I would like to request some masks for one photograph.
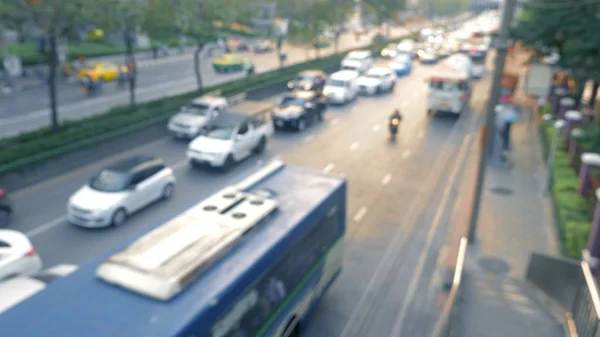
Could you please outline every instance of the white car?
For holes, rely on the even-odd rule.
[[[136,156],[125,159],[105,168],[90,179],[89,183],[82,187],[69,198],[67,209],[67,220],[74,225],[89,228],[100,228],[112,226],[119,226],[125,223],[129,216],[156,201],[162,199],[170,199],[174,191],[176,180],[172,169],[166,166],[160,158],[145,156]]]
[[[272,107],[254,114],[248,111],[248,113],[228,111],[221,114],[209,127],[206,133],[195,139],[189,144],[186,156],[192,166],[198,166],[203,164],[207,164],[212,167],[221,168],[225,170],[231,169],[235,163],[239,162],[248,157],[254,153],[261,153],[266,147],[268,139],[274,134],[274,128],[272,122],[268,114],[272,111]]]
[[[353,51],[348,53],[341,63],[341,69],[346,70],[353,70],[357,71],[361,73],[365,71],[370,68],[373,64],[373,59],[372,52],[367,50],[359,50]]]
[[[369,95],[374,95],[382,92],[389,91],[393,90],[394,86],[395,86],[396,76],[391,70],[390,68],[384,67],[373,67],[367,71],[364,75],[358,78],[358,83],[361,93]]]
[[[0,281],[17,276],[28,275],[38,272],[42,269],[42,261],[31,242],[25,234],[14,230],[2,229],[0,232]]]
[[[334,104],[345,104],[357,98],[359,90],[358,83],[359,73],[351,70],[340,70],[330,76],[325,85],[323,92],[330,102]]]
[[[47,285],[51,283],[56,279],[64,277],[73,272],[78,268],[76,265],[62,264],[38,273],[27,276],[16,277],[0,282],[0,314],[4,312],[46,288]]]
[[[180,112],[174,115],[168,122],[168,129],[175,137],[180,138],[192,139],[198,136],[209,121],[214,118],[228,107],[228,102],[226,98],[215,96],[206,95],[195,99],[189,104],[181,108]]]

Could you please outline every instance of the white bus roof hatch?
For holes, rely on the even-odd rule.
[[[99,266],[96,272],[97,277],[105,281],[158,300],[168,301],[181,292],[187,285],[195,280],[207,268],[239,243],[243,236],[262,220],[278,208],[277,201],[266,197],[241,191],[241,185],[226,188],[135,241],[125,249],[111,256]],[[269,169],[275,169],[279,166],[275,165]],[[264,177],[266,172],[258,172]],[[257,177],[250,176],[251,181]]]

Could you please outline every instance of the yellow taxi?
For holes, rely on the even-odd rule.
[[[90,66],[86,66],[79,70],[78,77],[80,80],[87,77],[94,81],[102,80],[103,81],[112,81],[117,79],[119,75],[119,70],[127,74],[129,69],[125,66],[119,66],[113,63],[107,62],[97,62]]]

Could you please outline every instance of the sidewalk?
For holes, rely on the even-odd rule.
[[[456,305],[455,336],[468,337],[504,337],[508,336],[531,337],[553,337],[564,336],[563,327],[548,311],[537,303],[531,295],[529,284],[524,279],[530,253],[535,252],[558,256],[559,250],[553,222],[551,200],[543,194],[545,170],[538,131],[534,123],[527,97],[519,90],[515,95],[515,102],[523,107],[524,115],[513,127],[511,134],[512,149],[509,156],[513,166],[507,167],[488,165],[483,190],[475,242],[469,245],[464,270],[460,298]],[[526,59],[526,55],[517,55],[507,61],[507,68],[520,73],[525,70],[519,65]]]

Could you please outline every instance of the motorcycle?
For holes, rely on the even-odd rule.
[[[395,139],[398,132],[398,130],[400,122],[400,118],[396,117],[392,118],[391,118],[389,122],[389,127],[390,135],[391,139]]]

